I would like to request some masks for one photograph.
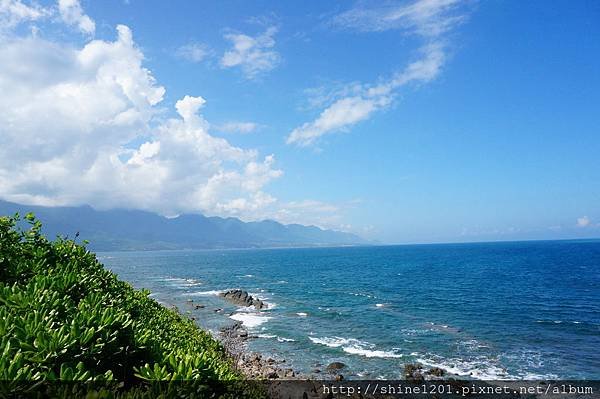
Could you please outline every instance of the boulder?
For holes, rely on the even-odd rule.
[[[441,368],[437,367],[431,367],[427,372],[428,375],[437,376],[435,377],[440,377],[444,376],[445,372],[446,371]]]
[[[346,366],[344,363],[338,362],[332,362],[327,366],[327,370],[332,371],[339,370],[345,367]]]
[[[422,374],[422,368],[423,368],[421,364],[416,363],[410,364],[410,363],[405,365],[404,370],[404,377],[408,380],[416,381],[420,381],[424,380],[424,378]]]
[[[238,289],[234,289],[218,294],[222,297],[234,304],[247,307],[250,306],[254,306],[258,310],[260,310],[267,307],[267,306],[264,302],[257,298],[254,298],[246,291]]]

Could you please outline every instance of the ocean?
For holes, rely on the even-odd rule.
[[[200,326],[214,332],[236,320],[242,322],[256,338],[247,340],[248,349],[282,360],[297,371],[317,376],[332,361],[345,363],[344,376],[353,379],[402,378],[404,364],[418,362],[426,366],[438,366],[457,376],[479,379],[600,379],[600,240],[356,247],[328,248],[120,252],[98,253],[100,261],[137,288],[148,288],[155,299],[195,318]],[[266,301],[270,307],[263,311],[237,307],[221,299],[216,293],[233,288],[241,288]],[[196,310],[189,299],[206,307]]]

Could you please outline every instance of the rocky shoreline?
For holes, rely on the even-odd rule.
[[[290,367],[285,359],[278,359],[271,357],[266,357],[259,353],[248,351],[247,344],[248,340],[260,338],[246,329],[241,322],[236,321],[229,325],[222,328],[216,337],[223,345],[233,360],[236,367],[240,372],[250,379],[259,380],[307,380],[316,379],[341,381],[345,379],[344,374],[347,370],[345,364],[340,362],[333,362],[327,365],[317,365],[310,375],[300,373]],[[410,381],[419,381],[440,379],[447,375],[446,371],[438,367],[424,368],[422,364],[414,363],[404,364],[403,379]],[[266,309],[268,305],[263,301],[250,295],[247,291],[239,289],[233,289],[218,294],[224,299],[236,305],[248,307],[254,307],[258,310]],[[191,301],[189,302],[195,309],[204,308],[203,304],[195,304]],[[215,311],[222,311],[222,309],[215,309]]]

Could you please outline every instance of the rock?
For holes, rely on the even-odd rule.
[[[244,338],[248,337],[248,332],[245,330],[243,330],[238,333],[238,336]]]
[[[271,358],[268,358],[267,361],[268,364],[274,364],[276,362],[275,359]]]
[[[345,367],[345,364],[340,362],[332,362],[327,366],[327,370],[331,371],[338,370],[339,370]]]
[[[234,289],[219,294],[220,296],[237,305],[244,306],[254,306],[258,310],[268,307],[264,302],[257,298],[254,298],[246,291],[238,289]]]
[[[214,309],[214,312],[221,312],[224,310],[220,308],[216,308],[218,309]]]
[[[404,377],[408,380],[416,381],[420,381],[424,380],[424,378],[421,371],[422,371],[423,366],[417,363],[413,363],[415,364],[406,364],[404,370]]]
[[[285,369],[284,372],[284,377],[295,377],[295,371],[294,373],[293,369]]]
[[[266,377],[269,379],[275,379],[279,378],[279,376],[277,372],[275,370],[269,369],[266,373]]]
[[[431,367],[427,372],[428,375],[432,375],[437,377],[441,377],[444,376],[445,372],[446,371],[438,367]]]
[[[343,375],[339,374],[337,375],[336,375],[335,379],[336,381],[340,381],[344,380],[344,379]]]
[[[254,353],[250,355],[248,361],[253,362],[260,362],[260,361],[262,357],[261,355],[257,353]]]
[[[312,372],[316,374],[322,373],[321,372],[321,370],[317,368],[315,369],[313,369]]]
[[[205,305],[200,304],[196,304],[198,305],[195,305],[195,309],[200,309],[205,308]]]

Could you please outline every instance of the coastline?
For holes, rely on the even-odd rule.
[[[350,379],[355,376],[344,363],[337,361],[327,364],[317,363],[311,374],[302,372],[290,366],[290,359],[274,357],[255,351],[248,350],[248,340],[260,339],[260,335],[255,335],[239,321],[234,320],[230,323],[219,329],[218,334],[210,334],[223,345],[235,368],[247,378],[251,380],[286,380],[309,381],[313,380],[334,381],[342,381],[347,379],[346,373],[350,373]],[[402,374],[405,380],[415,382],[429,380],[437,380],[447,377],[459,377],[451,375],[447,370],[436,366],[428,367],[419,363],[404,363]],[[223,300],[240,305],[254,306],[252,302],[264,303],[258,298],[254,298],[245,291],[241,290],[231,290],[218,294]],[[238,291],[246,295],[244,300],[227,298],[227,293]],[[187,304],[195,308],[204,308],[205,305],[195,303],[193,299],[188,299]],[[204,329],[199,325],[198,329]]]
[[[421,363],[423,373],[434,367],[445,369],[449,377],[475,380],[588,378],[595,377],[594,352],[588,350],[584,357],[552,339],[558,334],[570,339],[581,339],[585,348],[594,342],[590,335],[599,327],[590,302],[597,294],[582,297],[548,283],[576,280],[560,268],[563,260],[581,265],[575,276],[589,276],[583,288],[591,288],[596,281],[592,273],[595,260],[579,254],[599,247],[571,244],[508,245],[490,248],[477,245],[463,247],[430,246],[426,248],[378,247],[355,249],[257,251],[166,252],[142,254],[112,253],[102,259],[123,278],[138,287],[149,289],[156,300],[167,305],[176,304],[203,329],[218,337],[221,328],[241,322],[248,331],[243,340],[244,358],[235,351],[237,361],[258,362],[250,353],[260,353],[265,364],[261,369],[267,370],[277,363],[279,379],[285,378],[285,369],[293,368],[294,374],[321,379],[332,378],[324,370],[329,363],[337,361],[347,364],[340,372],[347,380],[402,379],[405,365]],[[269,305],[264,310],[224,301],[220,293],[236,289],[245,290]],[[540,275],[544,277],[548,297],[542,309],[537,298]],[[565,297],[587,310],[574,316],[559,299]],[[488,276],[503,275],[487,292],[473,291],[474,286],[488,283]],[[541,262],[539,251],[550,253],[561,262]],[[515,278],[527,285],[516,293]],[[247,374],[265,376],[272,372],[255,370]],[[550,356],[554,349],[563,351],[560,357]],[[195,306],[185,305],[190,299]]]

